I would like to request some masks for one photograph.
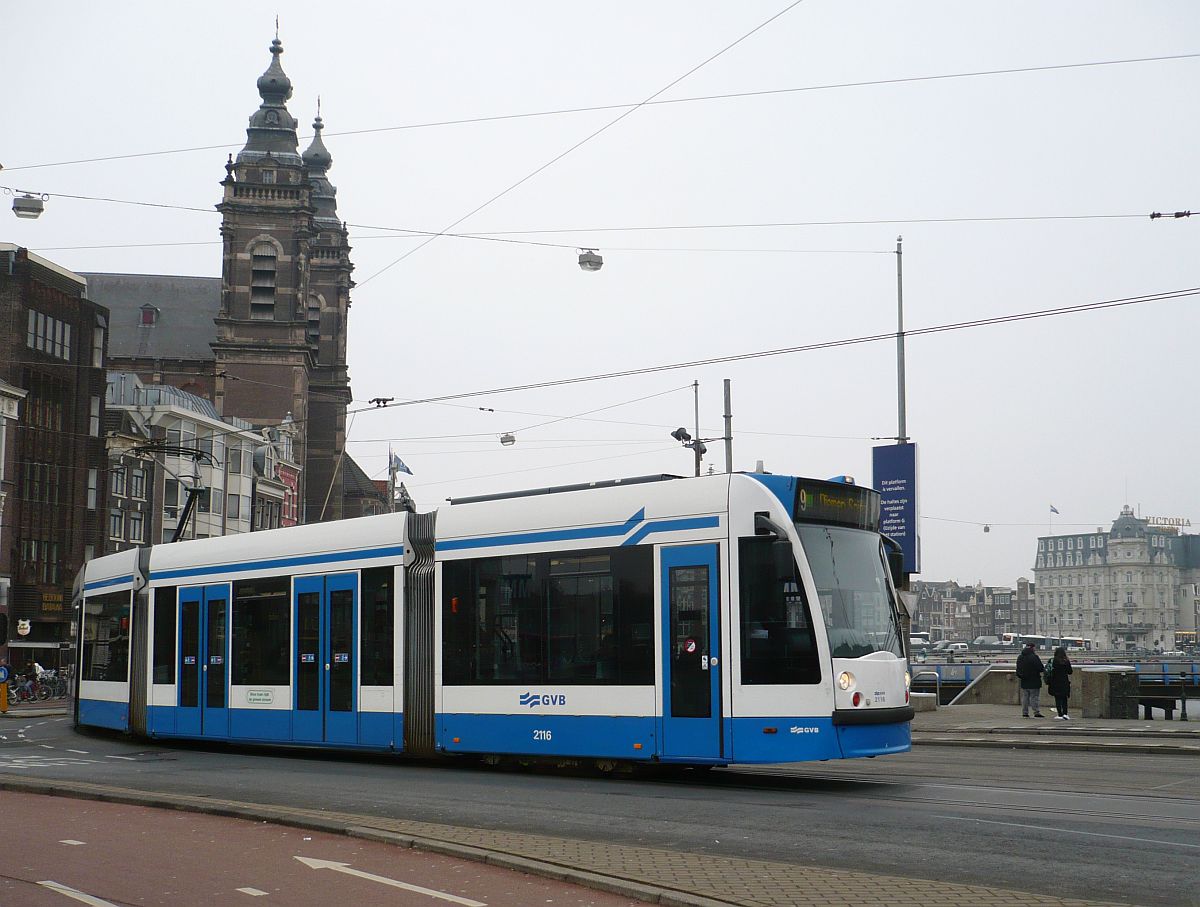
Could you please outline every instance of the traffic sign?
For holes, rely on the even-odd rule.
[[[0,665],[0,683],[5,683],[8,681],[10,672],[8,666],[4,665]]]

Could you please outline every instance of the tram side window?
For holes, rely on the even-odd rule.
[[[540,682],[544,646],[541,606],[535,587],[536,558],[520,556],[449,562],[444,567],[443,633],[444,637],[443,670],[446,684]]]
[[[779,578],[772,549],[774,540],[766,536],[739,539],[740,608],[741,614],[741,680],[743,684],[813,684],[821,682],[821,671],[809,604],[794,566],[790,577]]]
[[[152,682],[156,684],[171,684],[175,683],[176,603],[177,587],[160,587],[155,590],[154,607],[154,626]]]
[[[232,645],[231,682],[235,685],[288,685],[290,676],[290,577],[270,577],[238,581],[233,584]]]
[[[86,598],[84,606],[84,619],[82,679],[90,681],[107,681],[126,682],[128,677],[129,642],[131,591],[121,591]]]
[[[443,567],[443,677],[446,684],[543,683],[601,685],[653,683],[654,659],[653,626],[653,552],[648,546],[447,562]]]
[[[394,581],[395,569],[391,567],[380,567],[363,570],[361,576],[361,644],[362,648],[361,665],[361,683],[365,686],[392,686],[394,681]]]

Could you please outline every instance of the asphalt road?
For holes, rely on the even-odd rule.
[[[1200,903],[1200,761],[1191,756],[935,747],[877,760],[613,777],[558,771],[510,771],[451,764],[155,744],[105,734],[76,734],[64,717],[0,723],[0,774],[77,780],[141,789],[560,836],[994,886],[1091,899],[1170,905]]]

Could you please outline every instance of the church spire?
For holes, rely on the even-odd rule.
[[[300,164],[296,132],[297,122],[287,110],[286,101],[292,97],[292,83],[283,70],[279,59],[284,50],[281,42],[277,36],[271,43],[270,51],[272,58],[270,65],[257,81],[257,86],[262,102],[258,110],[250,117],[246,145],[237,158],[238,163],[257,161],[268,155],[284,163]]]
[[[318,113],[313,123],[314,135],[310,145],[303,155],[303,160],[308,172],[308,179],[313,188],[312,198],[315,209],[315,220],[339,224],[336,208],[336,189],[328,179],[327,172],[332,163],[332,157],[323,142],[321,133],[324,127],[318,99]]]

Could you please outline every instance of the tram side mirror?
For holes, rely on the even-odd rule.
[[[786,540],[776,540],[772,543],[772,560],[776,579],[780,582],[791,582],[794,577],[794,563],[791,543]]]

